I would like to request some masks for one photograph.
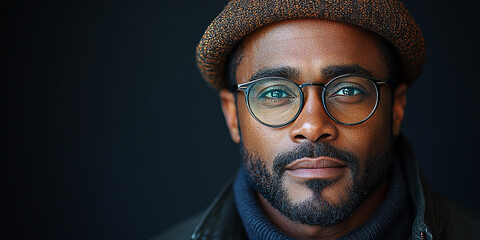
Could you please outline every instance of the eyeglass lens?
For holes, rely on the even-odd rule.
[[[251,113],[260,121],[267,125],[277,127],[285,125],[295,119],[300,112],[303,104],[303,96],[302,89],[294,82],[287,79],[274,77],[270,78],[266,78],[257,82],[250,87],[248,95],[248,103]],[[344,124],[355,124],[363,121],[370,116],[375,109],[377,102],[377,89],[374,83],[367,78],[359,76],[348,76],[333,80],[327,84],[323,93],[323,100],[325,109],[334,120]]]

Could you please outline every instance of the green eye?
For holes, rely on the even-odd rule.
[[[289,89],[285,87],[281,86],[276,86],[265,89],[259,93],[255,99],[256,104],[260,104],[258,106],[262,105],[264,107],[273,108],[273,107],[277,108],[279,107],[288,105],[294,102],[296,98],[295,95],[291,94]]]
[[[294,97],[294,95],[291,90],[287,87],[279,85],[280,86],[271,86],[264,89],[259,92],[257,96],[257,99],[262,100],[274,100],[285,99]]]
[[[267,92],[263,94],[262,93],[262,97],[269,98],[283,98],[288,97],[288,94],[286,92],[279,90],[272,90]]]
[[[334,95],[345,96],[352,96],[357,95],[362,93],[363,92],[358,89],[353,87],[344,87],[335,93]]]

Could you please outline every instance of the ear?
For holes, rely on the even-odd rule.
[[[396,137],[400,134],[401,130],[401,126],[404,116],[405,109],[407,100],[407,87],[405,83],[403,83],[398,85],[394,93],[393,108],[392,107],[393,127],[392,125],[394,137]]]
[[[221,89],[223,90],[220,90],[220,97],[222,110],[226,121],[227,126],[229,130],[232,140],[236,143],[240,143],[240,136],[238,124],[237,112],[235,98],[234,93],[231,92],[225,89]]]

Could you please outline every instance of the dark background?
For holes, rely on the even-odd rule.
[[[206,207],[239,164],[238,148],[230,140],[219,106],[217,94],[204,83],[195,67],[194,54],[196,45],[207,25],[223,9],[224,1],[99,1],[17,1],[3,2],[1,18],[1,131],[2,193],[2,223],[0,239],[145,239],[153,236],[180,220]],[[480,129],[478,122],[480,111],[478,67],[480,62],[478,6],[475,1],[411,0],[405,3],[424,31],[428,49],[428,57],[423,73],[410,90],[404,132],[414,146],[423,173],[434,189],[476,212],[480,212],[480,182],[478,149]]]

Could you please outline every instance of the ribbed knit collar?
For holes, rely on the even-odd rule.
[[[410,234],[414,216],[413,206],[409,197],[401,166],[396,159],[390,176],[388,190],[385,199],[378,208],[374,215],[358,228],[345,235],[340,239],[407,239]],[[274,239],[287,240],[292,238],[282,232],[276,227],[270,223],[259,204],[255,191],[249,183],[246,171],[242,166],[233,185],[236,206],[249,239],[253,240]]]

